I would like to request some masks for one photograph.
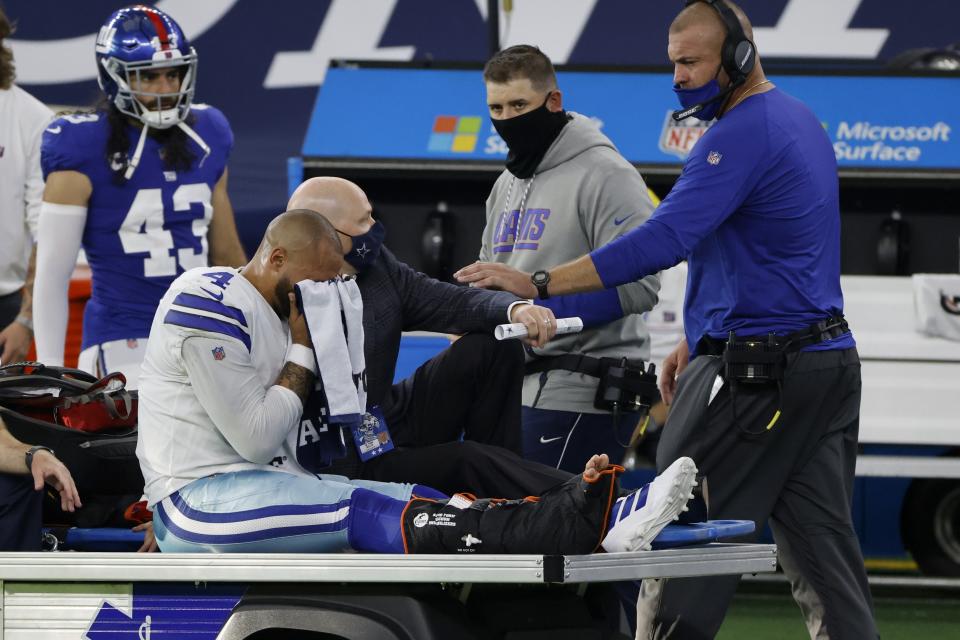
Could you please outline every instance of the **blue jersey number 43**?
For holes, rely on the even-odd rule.
[[[173,212],[189,212],[192,204],[202,204],[204,212],[203,216],[192,220],[192,233],[199,239],[200,253],[192,246],[176,248],[171,230],[164,228],[164,210],[162,198],[162,190],[158,188],[142,189],[138,191],[119,230],[119,236],[123,250],[126,254],[145,253],[150,254],[143,259],[144,277],[164,277],[175,276],[178,272],[178,266],[184,271],[197,267],[207,266],[208,243],[207,232],[212,215],[211,188],[205,183],[180,185],[173,194]]]

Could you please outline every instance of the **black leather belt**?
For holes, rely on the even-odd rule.
[[[554,370],[566,370],[600,378],[603,366],[603,359],[580,354],[564,354],[566,355],[538,357],[525,364],[525,375]],[[620,358],[606,358],[613,362],[620,362]],[[642,368],[643,362],[632,363]]]
[[[804,329],[782,336],[772,335],[736,336],[734,342],[762,342],[779,347],[782,352],[793,352],[801,350],[811,345],[816,344],[842,336],[850,331],[847,321],[841,316],[833,316],[812,325]],[[704,335],[697,344],[697,353],[707,355],[722,355],[726,350],[728,339],[719,339]]]

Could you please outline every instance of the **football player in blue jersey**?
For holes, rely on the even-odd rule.
[[[95,46],[99,83],[107,99],[92,111],[65,115],[48,126],[43,136],[41,162],[46,182],[37,235],[37,260],[35,330],[38,359],[47,364],[62,365],[67,321],[67,286],[81,246],[92,270],[92,296],[85,308],[79,367],[100,376],[120,370],[127,377],[129,388],[135,388],[152,317],[164,292],[180,273],[209,263],[239,266],[245,262],[227,190],[227,161],[234,137],[225,116],[212,106],[193,104],[198,56],[175,20],[155,8],[139,5],[116,10],[101,28]]]

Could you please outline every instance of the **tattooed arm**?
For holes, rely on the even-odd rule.
[[[302,366],[291,361],[287,361],[274,384],[289,389],[295,393],[300,400],[302,404],[306,403],[307,398],[314,387],[315,375],[312,371]]]
[[[288,324],[292,343],[286,353],[286,361],[275,383],[294,392],[304,405],[313,388],[317,372],[316,361],[305,318],[300,311],[292,291],[288,296],[290,309],[288,319]]]

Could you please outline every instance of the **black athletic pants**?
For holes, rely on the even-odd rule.
[[[656,460],[660,471],[679,456],[691,455],[706,478],[711,519],[749,519],[756,522],[758,534],[769,519],[779,550],[781,561],[812,635],[824,632],[831,639],[878,638],[862,556],[850,515],[856,457],[861,385],[859,360],[856,350],[789,353],[781,397],[776,386],[751,387],[741,384],[735,394],[736,422],[729,387],[726,383],[710,405],[706,403],[721,366],[717,357],[698,356],[682,375],[672,411],[663,430]],[[694,639],[715,637],[739,582],[739,576],[645,581],[638,605],[639,638],[667,638]],[[764,430],[779,406],[783,412],[770,431]],[[759,435],[744,434],[742,430],[763,432]],[[742,541],[755,541],[756,533]]]
[[[394,385],[382,407],[395,443],[401,446],[427,446],[462,439],[497,446],[520,452],[520,413],[524,358],[522,346],[518,341],[496,341],[492,335],[475,333],[462,336],[442,352],[422,365],[408,378]]]
[[[486,497],[520,498],[539,494],[571,477],[569,473],[523,459],[519,455],[521,393],[524,355],[518,341],[497,341],[487,334],[466,334],[441,353],[419,367],[413,375],[393,386],[389,400],[383,409],[396,449],[346,471],[336,465],[330,472],[361,479],[422,484],[447,493],[467,492]]]
[[[11,323],[12,323],[19,314],[22,297],[20,290],[6,295],[0,295],[0,330],[4,329]]]
[[[0,551],[41,551],[42,492],[34,491],[32,476],[23,476],[0,473]]]

